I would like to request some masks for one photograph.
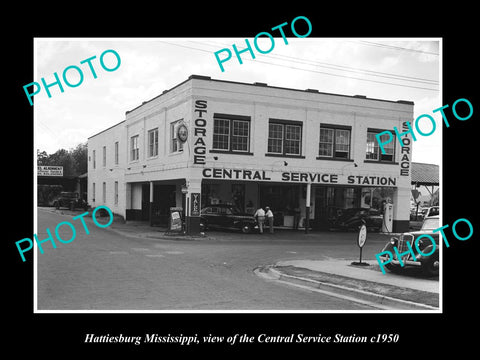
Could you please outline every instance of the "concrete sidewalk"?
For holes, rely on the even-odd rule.
[[[423,278],[410,271],[400,275],[387,272],[385,275],[380,271],[376,260],[367,260],[368,266],[351,265],[352,260],[336,259],[328,259],[326,260],[295,260],[281,261],[276,264],[257,269],[257,274],[261,273],[266,274],[277,280],[306,288],[314,289],[329,293],[333,295],[369,305],[375,308],[387,310],[439,310],[439,283],[438,278]]]

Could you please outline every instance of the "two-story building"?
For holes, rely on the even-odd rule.
[[[274,210],[276,226],[293,227],[299,217],[301,227],[305,226],[307,217],[311,227],[321,227],[341,209],[356,207],[383,209],[385,203],[393,203],[392,232],[408,231],[409,222],[411,142],[405,135],[403,150],[396,138],[385,147],[386,154],[381,152],[375,135],[385,130],[402,129],[402,124],[413,119],[413,103],[409,101],[393,101],[325,93],[312,89],[302,90],[269,86],[264,83],[244,83],[211,79],[205,76],[192,75],[185,81],[127,112],[125,120],[93,136],[88,139],[88,201],[93,206],[105,205],[128,220],[148,220],[152,223],[167,224],[170,206],[183,207],[190,232],[198,232],[199,210],[209,204],[230,203],[244,211],[253,213],[259,206],[268,206]]]

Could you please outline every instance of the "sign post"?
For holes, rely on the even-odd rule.
[[[364,266],[368,266],[369,264],[365,262],[362,262],[362,249],[366,242],[367,236],[367,229],[365,224],[362,224],[359,230],[357,241],[357,245],[359,246],[360,250],[360,257],[359,262],[353,262],[350,264],[355,265]]]

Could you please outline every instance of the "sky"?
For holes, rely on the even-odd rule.
[[[389,100],[406,100],[415,102],[413,122],[419,115],[428,114],[435,118],[437,125],[435,132],[428,137],[418,136],[413,145],[413,162],[441,164],[442,148],[442,125],[441,114],[431,112],[441,106],[441,61],[442,57],[441,38],[287,38],[288,44],[280,37],[274,39],[274,48],[267,54],[258,53],[253,44],[253,39],[248,39],[255,52],[255,59],[247,52],[242,54],[243,64],[239,63],[234,54],[224,65],[223,73],[213,53],[225,48],[232,50],[232,43],[240,50],[247,46],[244,38],[39,38],[35,39],[34,80],[40,84],[43,77],[47,84],[53,83],[55,71],[63,83],[64,93],[56,86],[50,87],[51,99],[43,88],[34,98],[35,148],[50,154],[62,148],[69,149],[87,141],[88,137],[124,120],[126,112],[184,81],[192,74],[209,76],[214,79],[251,83],[262,82],[274,86],[298,89],[316,89],[323,92],[347,95],[364,95],[370,98]],[[83,72],[83,80],[78,87],[67,87],[62,80],[63,70],[70,65],[78,66]],[[114,50],[120,55],[121,63],[117,70],[108,72],[101,67],[99,60],[104,50]],[[106,68],[115,68],[116,60],[112,53],[106,53],[104,59]],[[73,84],[80,82],[79,74],[73,69],[67,71],[67,79]],[[259,37],[258,48],[265,50],[273,45],[267,37]],[[95,80],[87,63],[79,63],[94,56],[91,62],[97,76]],[[431,125],[425,122],[420,128],[427,134],[431,129]],[[218,55],[223,59],[227,52],[223,52]]]

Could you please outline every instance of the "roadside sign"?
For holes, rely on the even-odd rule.
[[[182,231],[182,223],[181,212],[184,209],[176,207],[171,207],[170,210],[170,218],[169,231],[180,232]]]
[[[367,229],[365,224],[361,224],[363,225],[361,226],[358,234],[358,239],[357,243],[360,248],[362,248],[364,245],[366,241],[367,235]]]
[[[365,245],[367,237],[367,229],[365,224],[361,224],[358,234],[357,241],[357,245],[359,246],[360,250],[360,257],[359,262],[352,262],[351,264],[353,265],[368,266],[369,264],[365,262],[362,262],[362,250],[364,245]]]
[[[63,166],[39,166],[41,165],[37,166],[37,176],[54,176],[63,177]]]

